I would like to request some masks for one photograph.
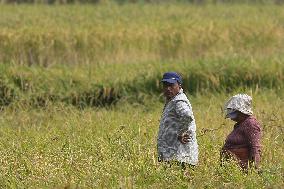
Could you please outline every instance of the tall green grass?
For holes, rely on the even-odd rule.
[[[267,89],[278,91],[279,95],[283,90],[284,65],[279,60],[258,62],[252,62],[249,60],[230,59],[228,60],[206,60],[195,63],[191,62],[182,62],[127,64],[107,64],[99,66],[77,66],[73,67],[67,66],[53,67],[48,69],[36,66],[29,67],[25,66],[20,66],[2,65],[0,71],[1,75],[0,80],[0,92],[1,98],[0,105],[3,107],[15,103],[19,103],[38,106],[44,106],[49,102],[62,102],[80,107],[93,106],[102,106],[115,104],[118,100],[122,100],[130,102],[139,102],[143,103],[150,95],[159,95],[162,89],[161,82],[160,82],[163,72],[173,70],[179,72],[183,78],[183,88],[188,92],[195,95],[200,94],[229,92],[238,89],[251,89],[256,92],[260,90]]]
[[[15,103],[19,103],[38,106],[44,106],[49,102],[63,102],[81,107],[107,105],[114,104],[120,99],[143,102],[150,95],[160,93],[161,87],[159,82],[163,72],[171,70],[180,72],[184,79],[184,89],[194,94],[212,92],[228,92],[238,88],[251,88],[256,91],[263,88],[275,89],[280,92],[283,88],[283,29],[282,24],[284,16],[281,6],[267,5],[243,5],[196,6],[180,3],[152,5],[144,4],[129,4],[120,6],[112,3],[95,6],[29,6],[25,5],[17,6],[0,5],[0,60],[2,64],[0,70],[0,103],[2,107]]]
[[[283,188],[283,79],[284,66],[283,61],[283,10],[282,6],[266,5],[222,5],[194,6],[186,3],[138,4],[119,5],[112,3],[102,3],[95,6],[54,6],[0,5],[0,142],[0,188]],[[160,79],[164,71],[178,71],[184,79],[183,87],[190,98],[197,122],[197,134],[200,151],[200,162],[194,171],[190,172],[190,177],[185,177],[179,167],[159,164],[156,157],[156,138],[159,120],[163,105]],[[246,175],[233,165],[219,166],[219,150],[232,127],[233,123],[223,118],[222,109],[224,103],[232,94],[244,92],[253,96],[255,116],[260,120],[263,129],[262,174],[257,174],[253,171]]]
[[[194,60],[233,57],[244,57],[258,60],[273,57],[283,57],[283,29],[282,24],[284,19],[283,6],[263,5],[254,6],[246,5],[193,6],[189,4],[169,4],[153,5],[129,4],[121,6],[112,3],[95,6],[28,6],[24,5],[16,6],[0,5],[0,62],[25,65],[37,65],[48,66],[56,64],[87,64],[110,63],[127,63],[151,61],[186,60]]]
[[[104,108],[79,110],[71,106],[59,103],[55,104],[49,104],[46,108],[10,107],[1,112],[0,123],[0,157],[1,165],[0,184],[1,188],[121,188],[218,188],[283,188],[283,177],[283,99],[273,92],[265,91],[257,94],[244,91],[253,96],[255,116],[260,120],[263,129],[262,146],[262,175],[251,172],[247,176],[235,167],[230,165],[219,167],[219,151],[227,135],[233,127],[233,122],[224,119],[220,106],[235,92],[229,94],[211,95],[210,94],[196,97],[190,96],[197,123],[197,135],[200,151],[199,164],[189,177],[184,176],[180,168],[174,165],[170,167],[157,162],[156,145],[156,139],[159,119],[163,105],[157,99],[149,100],[143,106],[138,104],[134,105],[122,103],[111,109]]]
[[[143,3],[141,4],[147,3],[152,4],[173,3],[187,3],[200,5],[211,4],[240,4],[238,3],[245,4],[283,4],[284,0],[1,0],[0,3],[7,4],[14,4],[12,3],[19,4],[23,4],[21,3],[30,4],[47,4],[51,5],[56,4],[56,5],[61,4],[95,4],[112,3],[116,3],[120,5],[124,4],[133,3]]]

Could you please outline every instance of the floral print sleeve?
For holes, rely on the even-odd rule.
[[[188,131],[190,128],[188,126],[193,120],[193,114],[190,106],[184,101],[180,101],[176,102],[176,112],[178,116],[180,125],[183,127],[181,128],[184,133],[184,131]]]

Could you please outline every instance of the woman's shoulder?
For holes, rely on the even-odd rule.
[[[253,116],[249,116],[243,123],[244,126],[249,128],[260,129],[260,124],[258,120]]]

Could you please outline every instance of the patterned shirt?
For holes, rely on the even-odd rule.
[[[233,130],[228,136],[225,142],[224,149],[249,148],[250,158],[258,165],[260,161],[261,143],[260,145],[261,132],[260,125],[258,121],[252,116],[248,116],[242,123],[236,124],[235,125]]]
[[[191,105],[185,94],[184,94],[182,88],[177,95],[172,99],[168,102],[165,105],[161,118],[158,136],[157,144],[158,154],[160,159],[164,161],[174,160],[191,164],[196,165],[198,161],[198,146],[196,136],[196,126],[194,117]],[[188,132],[190,137],[189,142],[185,144],[183,144],[178,140],[178,136],[184,132]]]

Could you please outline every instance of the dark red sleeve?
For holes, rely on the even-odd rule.
[[[250,149],[250,159],[255,163],[255,167],[258,168],[259,166],[260,161],[261,145],[261,133],[260,124],[254,119],[250,119],[246,124],[245,130],[245,134],[247,139],[248,145]]]

